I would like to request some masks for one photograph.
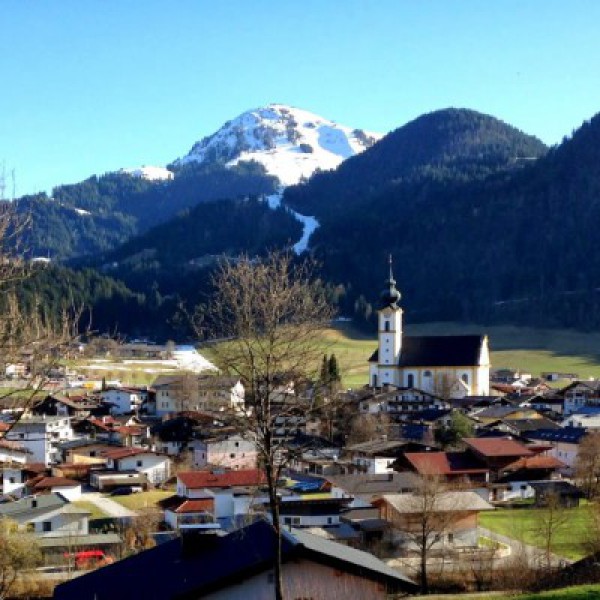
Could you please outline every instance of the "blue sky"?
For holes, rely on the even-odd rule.
[[[471,108],[496,116],[553,145],[600,110],[600,3],[596,0],[322,0],[212,0],[52,0],[3,0],[0,12],[0,164],[15,172],[17,196],[127,166],[162,165],[187,152],[194,142],[247,109],[276,101],[300,107],[350,126],[386,133],[425,112],[450,106]]]

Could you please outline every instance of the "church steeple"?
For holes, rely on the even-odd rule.
[[[392,256],[390,253],[389,258],[389,278],[386,282],[387,287],[380,293],[380,308],[382,309],[388,306],[392,308],[398,308],[398,303],[401,298],[401,294],[396,288],[396,282],[393,275],[392,260]]]

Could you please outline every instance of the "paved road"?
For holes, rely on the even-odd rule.
[[[133,517],[137,516],[137,513],[106,497],[97,492],[93,492],[89,493],[86,493],[81,496],[81,500],[88,501],[96,505],[96,506],[110,517],[121,518]]]
[[[536,562],[545,561],[545,554],[541,549],[524,543],[516,539],[499,534],[480,526],[479,529],[479,534],[490,539],[503,543],[510,547],[512,556],[518,556],[521,552],[525,554],[531,562],[535,564]],[[553,554],[551,556],[552,565],[556,566],[565,566],[574,562],[564,557]]]

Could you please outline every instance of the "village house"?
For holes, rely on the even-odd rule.
[[[60,453],[56,445],[62,442],[73,439],[73,431],[71,427],[70,417],[21,417],[9,432],[4,435],[7,440],[19,442],[30,453],[29,462],[40,462],[46,465],[60,461]]]
[[[564,416],[568,416],[586,406],[600,406],[600,380],[590,380],[588,381],[575,381],[560,391],[564,398]]]
[[[248,470],[228,471],[219,470],[182,472],[177,475],[176,492],[182,503],[187,500],[199,500],[212,498],[214,502],[214,510],[213,515],[216,521],[225,526],[230,526],[239,518],[249,515],[251,506],[261,499],[263,495],[260,491],[265,485],[265,477],[263,472],[257,468]]]
[[[194,443],[194,466],[201,469],[208,467],[222,467],[235,470],[240,469],[255,469],[257,466],[258,454],[255,442],[237,434],[227,437],[199,440]]]
[[[580,443],[585,436],[587,431],[581,428],[566,427],[558,429],[542,429],[527,432],[526,437],[533,442],[546,445],[550,448],[545,453],[559,460],[565,465],[561,472],[566,476],[573,475],[575,463],[577,457]]]
[[[89,534],[89,512],[72,504],[61,494],[52,492],[44,495],[29,496],[14,502],[0,504],[0,518],[6,518],[16,522],[20,529],[34,534],[46,565],[63,565],[76,552],[91,550],[116,556],[121,542],[119,536],[113,533],[103,534]]]
[[[387,494],[374,501],[374,505],[379,508],[381,518],[388,522],[391,528],[390,539],[408,552],[418,550],[415,540],[426,516],[431,522],[437,522],[436,538],[431,547],[436,550],[471,547],[475,549],[479,545],[478,518],[480,512],[494,510],[492,506],[473,491],[440,491],[427,501],[427,513],[424,517],[423,498],[418,494]]]
[[[426,392],[413,387],[409,388],[402,388],[387,384],[379,388],[367,388],[371,392],[362,398],[359,403],[359,409],[361,413],[376,414],[380,413],[399,414],[404,414],[427,409],[443,409],[450,408],[450,403],[432,393]]]
[[[107,461],[106,463],[107,469],[117,472],[129,472],[133,471],[144,475],[149,483],[154,485],[158,485],[169,479],[171,470],[170,460],[166,455],[138,448],[120,448],[116,447],[102,452]]]
[[[104,402],[110,405],[110,413],[114,415],[126,415],[139,410],[143,401],[147,399],[147,390],[139,388],[125,387],[108,387],[100,392],[100,396]]]
[[[113,596],[116,588],[122,598],[198,598],[232,600],[236,599],[269,597],[273,595],[274,532],[271,525],[262,520],[224,536],[207,537],[206,533],[199,534],[204,543],[200,543],[196,531],[185,532],[181,540],[170,541],[101,569],[76,578],[58,586],[55,591],[55,600],[91,600]],[[290,598],[363,598],[373,600],[385,600],[391,594],[415,592],[417,585],[400,571],[389,567],[375,556],[299,530],[283,531],[282,552],[284,594]]]
[[[433,447],[425,444],[419,444],[414,442],[383,440],[372,440],[370,441],[352,445],[347,447],[345,452],[350,458],[352,463],[358,467],[363,473],[374,474],[393,473],[395,460],[410,450],[420,450],[427,451]]]

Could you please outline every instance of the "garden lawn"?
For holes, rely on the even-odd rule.
[[[538,593],[533,593],[521,595],[514,597],[514,600],[596,600],[600,600],[600,584],[576,586]]]
[[[174,495],[173,491],[155,490],[150,491],[135,493],[125,496],[111,496],[110,499],[133,511],[140,510],[146,508],[155,508],[161,500],[170,497]]]
[[[72,503],[77,507],[90,512],[91,513],[89,519],[92,520],[109,518],[109,516],[105,513],[97,506],[91,502],[84,500],[77,500]]]
[[[545,509],[498,509],[480,514],[479,521],[480,525],[494,532],[523,542],[533,546],[542,547],[544,542],[536,533],[536,516]],[[583,505],[566,511],[569,516],[567,522],[558,530],[551,550],[556,554],[574,560],[581,558],[586,555],[586,544],[591,521],[587,506]]]

